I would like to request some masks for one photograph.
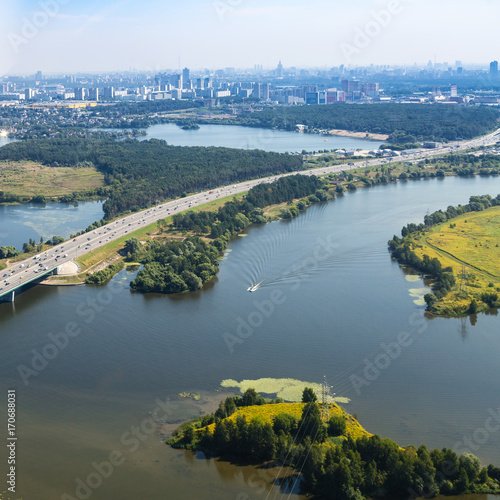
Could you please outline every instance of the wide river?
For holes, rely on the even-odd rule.
[[[482,314],[470,319],[427,319],[418,299],[426,289],[421,279],[407,275],[388,255],[386,242],[408,222],[421,222],[426,212],[466,202],[471,194],[500,194],[500,178],[458,178],[405,182],[366,189],[312,207],[292,221],[256,226],[231,242],[216,283],[201,292],[175,297],[131,293],[128,284],[136,272],[123,271],[104,287],[35,287],[18,296],[15,303],[0,303],[0,376],[3,399],[10,388],[17,391],[17,498],[44,500],[86,498],[103,500],[172,499],[233,499],[300,498],[273,484],[273,473],[248,465],[241,467],[172,449],[164,444],[164,437],[173,426],[158,427],[163,422],[173,423],[202,412],[225,394],[218,392],[223,379],[293,378],[310,383],[321,382],[325,374],[336,395],[351,398],[345,410],[358,413],[360,422],[371,432],[394,439],[402,445],[426,443],[429,448],[448,447],[477,454],[484,463],[500,464],[500,433],[488,418],[499,413],[500,379],[497,366],[500,355],[500,323],[496,314]],[[173,398],[184,391],[202,395],[202,402]],[[255,294],[246,291],[250,283],[264,281]],[[241,342],[228,346],[228,340],[235,337],[242,332]],[[384,345],[392,348],[391,357],[385,355]],[[406,342],[394,347],[399,335]],[[6,465],[5,445],[0,460]]]

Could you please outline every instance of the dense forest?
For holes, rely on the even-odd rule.
[[[294,171],[303,169],[301,156],[267,152],[260,150],[242,150],[218,147],[190,147],[170,146],[165,141],[154,139],[143,141],[129,139],[119,142],[103,139],[63,138],[61,139],[41,139],[15,142],[0,148],[0,160],[30,160],[54,167],[63,166],[75,167],[93,165],[105,175],[106,183],[113,187],[103,207],[106,220],[126,211],[136,211],[169,198],[175,198],[185,193],[203,190],[250,179]]]
[[[272,183],[263,183],[252,188],[246,197],[227,202],[216,211],[191,211],[172,215],[172,225],[175,230],[187,231],[208,237],[208,241],[202,239],[198,236],[185,238],[184,241],[172,240],[162,243],[157,240],[149,243],[143,249],[138,241],[132,238],[126,242],[125,252],[129,261],[141,262],[145,266],[139,272],[135,280],[131,281],[131,288],[141,292],[178,293],[197,290],[216,275],[219,269],[218,256],[227,246],[231,236],[242,231],[251,223],[265,223],[267,220],[261,207],[309,196],[309,198],[299,201],[301,209],[291,203],[288,209],[290,213],[303,209],[312,202],[327,198],[326,192],[322,189],[323,183],[315,176],[294,175],[281,178]]]
[[[455,285],[456,280],[450,267],[443,268],[440,261],[436,258],[431,259],[425,253],[421,259],[414,251],[415,242],[409,237],[414,233],[420,232],[435,225],[443,223],[460,215],[471,212],[478,212],[494,206],[500,205],[500,194],[495,199],[489,195],[471,196],[468,204],[448,207],[445,211],[440,210],[424,216],[424,223],[419,224],[409,223],[401,229],[402,239],[396,235],[387,243],[392,257],[402,264],[408,265],[434,279],[433,292],[424,296],[429,311],[435,302],[445,296],[448,291]],[[491,307],[497,305],[492,302]]]
[[[312,389],[305,388],[302,397],[302,415],[298,417],[285,411],[275,414],[270,422],[257,415],[249,420],[237,408],[266,404],[273,405],[281,401],[266,401],[257,395],[254,389],[248,389],[242,397],[227,398],[213,415],[206,415],[182,425],[168,443],[175,447],[202,451],[209,456],[220,456],[231,459],[238,458],[250,458],[260,463],[271,460],[293,467],[303,476],[302,489],[318,498],[337,500],[362,500],[368,498],[384,498],[405,499],[423,496],[430,498],[438,494],[493,493],[500,492],[500,468],[490,465],[484,468],[479,459],[470,453],[459,455],[449,448],[429,450],[425,446],[401,448],[392,440],[374,435],[366,435],[356,438],[346,436],[346,419],[342,415],[334,416],[325,422],[322,418],[321,407]]]
[[[472,107],[414,104],[389,104],[368,104],[350,105],[346,104],[330,105],[316,105],[292,107],[281,107],[269,109],[253,114],[251,118],[245,117],[240,118],[241,124],[259,127],[295,130],[297,124],[304,124],[310,129],[342,129],[351,131],[387,134],[391,143],[414,143],[418,141],[450,141],[458,138],[469,139],[492,131],[498,124],[500,116],[498,110],[486,106]]]

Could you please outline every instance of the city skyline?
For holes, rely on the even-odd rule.
[[[168,68],[251,68],[258,64],[267,69],[275,68],[281,59],[284,67],[316,67],[380,65],[425,65],[428,61],[447,62],[452,67],[458,59],[465,65],[480,64],[485,66],[498,59],[495,24],[500,15],[500,5],[490,0],[478,0],[472,12],[464,1],[443,0],[437,5],[429,0],[363,0],[354,5],[316,0],[307,3],[295,1],[272,0],[265,2],[261,0],[190,0],[181,4],[150,2],[146,5],[126,0],[78,3],[70,0],[27,0],[5,7],[0,24],[0,52],[0,74],[28,74],[40,70],[47,73],[142,71],[158,72]]]

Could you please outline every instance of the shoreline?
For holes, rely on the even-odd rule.
[[[377,141],[387,141],[390,135],[384,134],[375,133],[367,132],[356,132],[340,129],[332,129],[328,130],[328,134],[336,136],[354,138],[370,140]]]

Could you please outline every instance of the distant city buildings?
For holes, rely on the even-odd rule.
[[[226,102],[232,106],[230,113],[248,112],[275,105],[334,105],[339,103],[390,102],[417,103],[497,105],[500,97],[498,62],[493,60],[488,66],[464,66],[461,60],[449,64],[429,61],[426,66],[406,66],[372,65],[363,67],[339,66],[315,68],[284,67],[281,60],[276,67],[266,68],[259,64],[250,69],[225,68],[192,70],[187,67],[179,71],[169,69],[153,74],[146,72],[128,72],[105,74],[47,75],[40,71],[26,76],[12,76],[0,78],[0,100],[37,105],[49,102],[56,105],[60,101],[73,101],[77,104],[115,101],[184,100],[198,101],[205,106],[220,105]],[[476,81],[483,81],[476,93],[473,89]],[[421,91],[421,87],[433,89],[428,91]],[[484,82],[490,82],[491,90],[487,87]]]

